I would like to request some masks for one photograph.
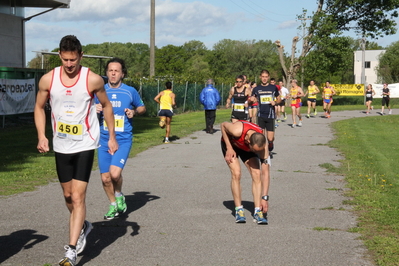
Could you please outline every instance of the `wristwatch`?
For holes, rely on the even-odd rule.
[[[269,200],[269,196],[267,195],[263,196],[262,195],[262,199],[266,201],[268,201]]]

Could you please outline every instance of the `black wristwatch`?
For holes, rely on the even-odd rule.
[[[269,200],[269,196],[267,195],[263,196],[262,195],[262,199],[266,201],[268,201]]]

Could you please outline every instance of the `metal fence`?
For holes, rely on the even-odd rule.
[[[191,83],[173,83],[172,89],[176,96],[175,98],[177,107],[174,111],[176,113],[180,113],[184,112],[193,111],[203,110],[203,106],[201,104],[199,100],[199,96],[202,90],[205,86],[205,84]],[[165,82],[160,81],[156,83],[138,82],[134,82],[126,78],[123,82],[128,85],[134,87],[139,93],[146,106],[147,111],[146,114],[148,116],[156,116],[160,105],[156,103],[153,99],[157,94],[165,89]],[[220,105],[224,106],[230,89],[233,84],[221,84],[214,87],[219,91],[221,98]]]

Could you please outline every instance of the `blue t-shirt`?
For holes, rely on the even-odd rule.
[[[115,127],[116,137],[117,141],[132,141],[132,132],[133,128],[132,123],[132,119],[129,119],[124,111],[126,108],[133,109],[144,105],[142,100],[136,89],[127,85],[122,83],[119,88],[111,88],[109,84],[105,84],[104,88],[105,88],[107,95],[113,107],[114,116],[115,120]],[[102,111],[99,115],[100,131],[100,145],[107,145],[109,136],[106,124],[104,119]],[[99,103],[98,99],[96,97],[96,103]]]

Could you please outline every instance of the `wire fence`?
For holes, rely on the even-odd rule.
[[[181,113],[190,111],[194,111],[203,110],[203,106],[201,104],[199,100],[199,96],[202,90],[205,86],[205,84],[191,83],[187,82],[185,83],[173,84],[172,89],[176,96],[175,99],[177,107],[174,111],[176,113]],[[134,87],[139,93],[147,109],[146,116],[156,116],[159,109],[159,105],[153,99],[157,94],[165,89],[164,82],[151,83],[141,82],[135,83],[127,79],[126,78],[123,82],[128,85]],[[215,88],[219,91],[221,98],[220,106],[224,106],[226,100],[228,96],[229,91],[233,84],[226,84],[216,85]]]

